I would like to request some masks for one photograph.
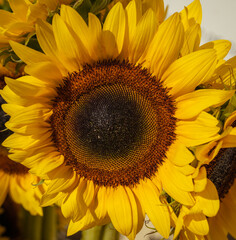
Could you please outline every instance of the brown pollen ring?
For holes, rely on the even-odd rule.
[[[51,123],[54,141],[61,154],[64,155],[66,164],[72,167],[81,176],[89,180],[92,180],[95,184],[115,187],[119,185],[134,185],[144,178],[151,178],[158,171],[158,167],[165,159],[169,147],[174,141],[176,137],[175,133],[176,121],[174,117],[175,109],[175,103],[170,96],[167,89],[163,87],[161,81],[152,76],[147,70],[124,61],[109,60],[109,61],[98,62],[93,65],[85,65],[82,71],[72,73],[64,79],[64,85],[57,89],[58,97],[54,99],[53,112],[51,119]],[[75,122],[77,115],[80,123],[85,122],[85,127],[90,124],[92,126],[102,123],[101,128],[89,128],[89,132],[94,131],[104,133],[100,130],[108,125],[111,127],[111,132],[105,129],[104,140],[108,136],[115,136],[119,144],[125,142],[125,138],[131,136],[130,145],[125,150],[125,154],[120,154],[118,149],[112,150],[108,149],[105,145],[94,151],[90,147],[89,142],[94,142],[92,138],[88,140],[81,138],[81,130],[75,130],[81,128]],[[89,121],[87,116],[91,116],[98,109],[91,107],[98,102],[101,109],[106,109],[107,119],[108,124],[104,123],[104,113],[98,111],[95,120]],[[123,107],[118,111],[115,103],[124,104],[124,112],[122,112]],[[127,131],[131,128],[135,129],[136,124],[137,135],[131,129],[127,137],[123,132]],[[103,149],[108,150],[103,155]]]

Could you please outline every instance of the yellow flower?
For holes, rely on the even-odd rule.
[[[26,34],[30,33],[35,31],[35,23],[37,19],[41,19],[46,20],[49,14],[49,10],[52,11],[56,9],[61,3],[69,4],[72,1],[68,0],[40,0],[36,1],[24,0],[9,0],[9,3],[12,10],[12,13],[4,10],[0,10],[0,20],[1,18],[0,27],[0,48],[5,47],[9,45],[9,41],[11,40],[19,42],[24,40]]]
[[[235,173],[236,167],[235,160],[236,134],[235,132],[236,110],[226,120],[221,135],[212,142],[202,145],[196,148],[195,154],[199,162],[199,171],[197,175],[194,179],[195,186],[194,195],[196,202],[193,207],[182,206],[178,218],[173,215],[173,218],[176,224],[176,228],[174,238],[176,238],[180,231],[180,240],[209,239],[213,240],[223,239],[227,240],[227,234],[230,233],[235,236],[235,231],[234,227],[236,219],[235,216],[235,202],[233,198],[235,191]],[[220,206],[218,199],[219,194]]]
[[[67,5],[71,4],[74,0],[39,0],[37,1],[41,4],[45,4],[49,9],[49,10],[53,11],[57,9],[61,4],[65,4]]]
[[[8,46],[9,40],[20,41],[24,39],[24,34],[34,31],[34,27],[35,21],[39,18],[45,20],[48,14],[47,7],[46,5],[39,3],[32,3],[28,0],[9,0],[10,6],[13,12],[12,13],[4,10],[0,10],[0,16],[1,20],[0,27],[0,47]]]
[[[235,213],[236,209],[235,192],[236,194],[235,169],[235,148],[229,148],[221,152],[207,168],[208,176],[212,181],[208,180],[205,189],[200,193],[195,194],[196,202],[195,206],[190,208],[182,205],[178,219],[173,215],[173,219],[176,224],[176,228],[174,236],[175,240],[179,233],[179,240],[228,240],[227,234],[231,234],[231,236],[236,237],[235,225],[236,221]],[[200,171],[202,172],[198,177],[198,186],[204,186],[205,182],[206,171],[203,166]],[[220,206],[219,204],[217,194],[217,190],[220,198]],[[208,216],[207,219],[204,215]]]
[[[201,167],[198,174],[194,179],[194,184],[195,188],[193,193],[192,193],[195,200],[195,205],[191,206],[181,205],[180,210],[178,218],[172,214],[172,217],[175,223],[175,229],[174,238],[175,240],[179,234],[181,240],[191,240],[204,239],[204,236],[209,233],[209,229],[208,218],[216,215],[219,209],[220,202],[219,202],[217,190],[213,183],[206,177],[206,171],[205,167]]]
[[[4,146],[10,148],[10,158],[30,168],[30,172],[50,181],[48,188],[42,200],[44,206],[60,201],[63,215],[70,220],[68,235],[110,221],[118,231],[132,239],[141,228],[146,213],[156,228],[166,239],[169,235],[170,227],[169,207],[158,198],[163,190],[181,204],[194,207],[197,200],[193,195],[195,187],[193,180],[195,168],[189,165],[195,158],[187,148],[207,143],[219,137],[219,128],[217,119],[204,111],[210,107],[221,105],[234,95],[234,91],[207,89],[194,91],[198,85],[207,81],[213,74],[220,57],[217,53],[217,47],[206,49],[192,49],[189,53],[181,54],[186,33],[181,14],[176,13],[163,22],[164,4],[160,1],[146,1],[146,5],[142,6],[141,1],[131,1],[124,10],[122,3],[117,3],[110,11],[102,27],[97,17],[90,12],[87,25],[76,11],[68,6],[62,5],[60,15],[55,15],[51,25],[43,21],[38,21],[36,28],[37,39],[44,53],[39,52],[15,42],[11,42],[12,49],[26,63],[25,72],[30,75],[15,79],[5,78],[7,85],[1,93],[8,104],[3,105],[4,111],[12,117],[5,125],[15,133],[4,141]],[[195,19],[190,10],[187,19]],[[199,1],[194,1],[194,8],[198,9]]]
[[[236,153],[235,149],[236,145],[236,129],[235,125],[236,121],[236,110],[226,119],[224,126],[224,130],[221,135],[217,141],[213,141],[208,144],[198,147],[196,151],[196,155],[202,163],[208,164],[206,166],[208,174],[208,178],[212,180],[218,191],[219,197],[221,201],[220,205],[220,209],[215,217],[208,218],[209,226],[209,234],[207,235],[207,239],[212,240],[223,239],[227,239],[228,232],[234,237],[236,237],[235,225],[236,221],[235,213],[236,209],[236,201],[234,200],[236,191],[235,173],[236,169],[236,158],[235,160]]]
[[[229,232],[235,239],[236,237],[236,231],[235,227],[236,223],[236,214],[235,216],[236,208],[236,202],[235,198],[236,194],[236,181],[234,181],[234,183],[227,194],[221,200],[220,209],[217,215],[214,217],[208,219],[209,225],[209,233],[207,237],[208,240],[221,240],[228,239],[227,236]]]
[[[7,150],[1,146],[0,149],[0,187],[1,191],[0,196],[0,206],[3,204],[8,194],[9,194],[13,201],[21,205],[33,215],[42,215],[42,209],[39,204],[41,198],[44,191],[41,185],[37,188],[32,185],[38,183],[39,179],[28,172],[28,169],[24,166],[9,159],[7,154]]]

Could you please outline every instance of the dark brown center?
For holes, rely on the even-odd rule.
[[[158,166],[164,161],[166,152],[175,139],[175,133],[176,119],[174,118],[175,106],[167,91],[159,80],[149,74],[147,70],[126,62],[110,61],[105,61],[90,65],[84,66],[83,70],[79,72],[75,72],[67,77],[64,82],[64,85],[58,88],[58,95],[53,105],[53,114],[51,118],[51,123],[54,134],[54,140],[56,145],[61,153],[65,158],[66,164],[72,166],[79,175],[93,181],[95,184],[107,186],[128,185],[133,185],[139,182],[139,179],[150,178],[157,172]]]
[[[220,199],[223,199],[228,192],[230,188],[233,184],[236,176],[236,148],[224,148],[226,149],[221,149],[220,151],[213,161],[208,165],[206,165],[207,172],[210,180],[213,182],[217,189],[219,196]]]
[[[13,161],[8,158],[8,154],[6,149],[4,147],[0,146],[0,170],[1,170],[7,174],[10,174],[23,175],[27,174],[29,169],[24,166],[21,164]]]

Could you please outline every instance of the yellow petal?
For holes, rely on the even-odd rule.
[[[180,187],[185,188],[186,188],[191,191],[193,187],[191,180],[191,176],[187,177],[182,174],[177,172],[177,170],[173,168],[172,169],[168,166],[170,165],[165,164],[159,167],[159,174],[162,181],[163,187],[166,192],[173,198],[177,201],[183,204],[190,206],[194,204],[194,200],[192,196],[189,191],[182,190],[178,185],[179,184],[183,185]],[[172,171],[176,172],[175,173],[172,177]],[[186,186],[184,186],[185,181],[186,182]]]
[[[202,10],[200,0],[195,0],[190,4],[187,7],[181,11],[181,17],[183,24],[185,28],[185,31],[192,23],[196,23],[201,24],[202,18]]]
[[[115,37],[110,31],[102,31],[101,36],[100,34],[100,39],[102,47],[103,52],[100,52],[100,55],[103,56],[103,60],[106,59],[115,59],[118,55],[118,49]]]
[[[130,234],[132,230],[133,223],[132,216],[132,210],[130,200],[128,195],[123,186],[119,186],[115,189],[111,189],[108,200],[107,204],[108,212],[110,218],[115,228],[122,234],[126,236]]]
[[[193,161],[195,159],[192,153],[187,149],[185,145],[178,141],[175,142],[175,143],[171,145],[167,153],[167,157],[174,165],[179,166],[183,166],[187,165]]]
[[[123,47],[125,32],[126,23],[125,18],[126,20],[125,13],[125,12],[121,3],[119,1],[109,12],[104,23],[103,28],[104,31],[110,31],[114,35],[118,48],[118,53],[120,53]]]
[[[89,207],[94,199],[95,191],[95,187],[93,181],[91,181],[87,180],[87,185],[85,191],[84,190],[83,194],[80,194],[83,196],[83,200],[85,204],[85,205]]]
[[[195,155],[197,159],[203,163],[208,164],[209,164],[211,160],[215,158],[215,157],[218,153],[222,146],[223,141],[222,140],[218,142],[211,142],[207,144],[202,145],[196,148]],[[221,136],[222,135],[218,136],[221,137]]]
[[[37,80],[30,76],[25,76],[27,77],[24,77],[16,79],[6,78],[5,80],[9,87],[13,92],[19,96],[23,96],[21,95],[27,96],[42,97],[54,97],[57,95],[56,91],[52,88],[46,88],[45,85],[43,87],[43,83]],[[30,81],[27,82],[27,80],[32,80],[35,84],[37,81],[38,85],[34,84],[34,85],[30,83]]]
[[[89,28],[81,16],[76,11],[76,10],[68,6],[62,4],[60,13],[62,18],[73,30],[86,48],[90,53],[91,49],[91,40],[89,40],[95,36],[93,35],[92,37],[90,34]]]
[[[71,169],[67,170],[69,171],[64,171],[63,170],[64,174],[62,178],[56,178],[52,180],[51,179],[50,185],[49,185],[47,190],[47,194],[54,194],[54,193],[66,191],[69,187],[75,183],[77,178],[76,179],[77,174]]]
[[[195,168],[188,164],[189,165],[181,166],[174,166],[175,169],[182,174],[186,176],[188,176],[194,173],[196,169],[197,168]]]
[[[140,1],[130,1],[125,10],[127,15],[128,27],[129,35],[129,39],[133,39],[134,33],[136,29],[136,27],[138,23],[140,18],[141,18],[141,8],[139,6]]]
[[[48,194],[44,194],[41,199],[41,206],[44,207],[53,205],[55,203],[61,202],[64,198],[66,195],[66,193],[59,192],[61,193]]]
[[[35,122],[36,123],[39,121],[43,122],[43,120],[48,120],[51,114],[50,113],[51,110],[46,107],[45,106],[40,104],[37,104],[33,105],[32,105],[23,109],[17,114],[13,115],[9,121],[9,122],[19,126],[24,125],[30,124]],[[38,105],[36,106],[34,105]]]
[[[220,127],[218,127],[218,121],[216,118],[209,114],[205,112],[201,112],[196,119],[194,119],[191,121],[179,121],[177,122],[176,133],[178,135],[178,139],[187,146],[194,146],[206,143],[213,140],[217,139],[219,135],[218,134]]]
[[[199,213],[197,214],[193,214],[186,216],[184,222],[187,228],[194,233],[200,235],[204,235],[208,234],[209,230],[209,227],[208,222],[206,218],[203,213]]]
[[[165,175],[165,177],[162,182],[163,184],[164,189],[166,184],[166,179],[169,178],[169,182],[173,182],[172,184],[176,185],[179,189],[188,192],[193,191],[193,187],[192,176],[187,176],[181,173],[173,164],[168,161],[164,162],[160,168],[160,174]]]
[[[205,167],[201,167],[199,171],[199,173],[197,177],[195,178],[194,179],[194,192],[201,192],[206,188],[207,182],[206,170]]]
[[[79,231],[83,231],[92,228],[93,226],[109,224],[108,223],[111,221],[107,218],[101,221],[96,221],[90,211],[88,210],[85,215],[81,220],[77,221],[73,221],[71,220],[68,227],[67,234],[69,236],[74,234],[78,232]]]
[[[15,22],[17,23],[13,23],[9,25],[6,33],[5,33],[7,37],[8,35],[8,33],[11,40],[19,41],[18,36],[15,40],[14,38],[16,34],[17,37],[17,35],[21,35],[22,33],[33,32],[34,30],[34,28],[32,24],[25,22]],[[11,33],[13,33],[13,36],[11,36]]]
[[[74,222],[71,220],[68,227],[67,232],[67,236],[70,236],[74,234],[83,229],[83,230],[87,230],[83,228],[86,226],[86,227],[90,226],[90,224],[95,222],[95,221],[92,215],[91,214],[87,214],[85,218],[84,216],[81,220]]]
[[[50,85],[54,87],[58,87],[59,84],[62,83],[63,76],[67,75],[67,72],[64,67],[60,69],[55,63],[49,62],[39,62],[41,63],[37,63],[28,65],[24,68],[25,72],[34,77],[46,82]]]
[[[164,21],[165,16],[164,1],[162,0],[154,0],[156,1],[150,0],[143,0],[142,2],[143,12],[144,12],[151,8],[155,13],[157,15],[157,19],[160,23]]]
[[[231,126],[236,119],[236,111],[235,111],[233,112],[232,112],[230,116],[226,119],[224,126],[224,130],[225,129],[229,126]]]
[[[96,200],[97,202],[95,207],[95,211],[94,209],[96,215],[98,219],[104,219],[107,215],[107,199],[108,197],[107,188],[103,186],[99,186],[99,188],[97,194]]]
[[[236,221],[235,216],[236,209],[235,200],[235,193],[234,193],[231,191],[234,187],[235,189],[235,183],[222,201],[220,210],[217,216],[217,217],[221,219],[220,223],[226,230],[228,232],[234,237],[236,236],[236,232],[235,225]]]
[[[29,168],[30,168],[29,172],[33,174],[42,177],[40,178],[45,178],[49,172],[56,169],[61,166],[64,162],[64,156],[60,155],[59,154],[59,157],[57,153],[53,153],[46,155],[44,155],[44,157],[42,152],[42,156],[41,156],[38,158],[27,158],[21,163],[23,164]]]
[[[52,23],[54,35],[56,43],[59,52],[58,56],[63,60],[61,60],[63,64],[70,72],[77,71],[81,68],[81,64],[83,63],[84,59],[82,60],[83,53],[79,50],[84,49],[82,45],[80,49],[79,48],[75,38],[73,37],[66,24],[59,15],[55,15]]]
[[[197,193],[196,199],[196,203],[206,216],[211,217],[215,216],[217,213],[219,209],[220,204],[218,194],[216,188],[212,182],[208,179],[207,180],[207,184],[204,190],[204,191]]]
[[[235,89],[235,81],[234,77],[236,73],[236,56],[233,57],[219,66],[220,62],[224,61],[225,60],[218,61],[217,68],[214,75],[207,83],[208,86],[212,88],[223,89],[221,88],[231,89]]]
[[[144,222],[144,218],[145,214],[143,210],[139,201],[133,193],[129,187],[125,187],[126,191],[130,200],[132,210],[132,214],[133,226],[131,233],[128,236],[129,240],[134,240],[136,236],[136,234],[140,231],[142,227]]]
[[[3,202],[4,202],[9,191],[9,182],[10,178],[8,174],[7,174],[1,170],[0,173],[0,179],[1,177],[0,186],[1,191],[0,198],[0,206],[2,206]]]
[[[83,192],[86,186],[86,181],[82,180],[81,180],[77,187],[75,187],[73,191],[72,189],[64,199],[61,206],[61,211],[65,218],[69,218],[73,220],[73,221],[77,221],[84,217],[87,211],[87,209],[85,205],[80,201],[78,201],[78,195],[82,194],[80,193],[81,189]]]
[[[223,140],[222,148],[227,148],[236,147],[236,127],[234,127],[227,136],[224,137]]]
[[[199,46],[201,38],[201,29],[199,24],[194,24],[194,25],[188,28],[185,33],[184,42],[183,46],[181,50],[181,56],[184,56],[196,50]]]
[[[216,63],[216,55],[215,50],[210,49],[206,50],[202,50],[195,52],[189,54],[173,62],[163,75],[162,79],[166,87],[171,88],[170,94],[176,97],[187,93],[192,91],[200,84],[208,80],[212,75],[215,69]]]
[[[228,53],[231,47],[231,42],[227,40],[214,40],[216,41],[212,41],[205,44],[200,47],[199,49],[212,49],[212,48],[216,50],[217,57],[218,61],[219,59],[223,59]]]
[[[46,19],[48,16],[48,10],[46,5],[44,4],[42,4],[38,2],[36,3],[35,3],[29,6],[27,14],[27,21],[30,22],[34,23],[37,19],[39,19],[46,20]]]
[[[17,149],[27,149],[32,148],[32,147],[45,141],[45,139],[48,140],[48,139],[51,134],[44,134],[43,136],[38,136],[37,141],[34,137],[30,136],[23,136],[19,134],[13,133],[15,134],[10,135],[2,144],[3,146],[12,148]],[[39,138],[41,137],[41,139]]]
[[[183,228],[184,218],[188,213],[189,212],[188,208],[187,208],[184,206],[182,206],[180,210],[180,212],[177,220],[175,224],[176,224],[175,229],[175,230],[174,234],[173,239],[176,239],[178,236],[182,228]]]
[[[47,61],[50,61],[50,58],[42,53],[25,46],[21,44],[11,41],[9,42],[12,48],[19,58],[27,64],[36,63]]]
[[[149,45],[149,44],[153,37],[157,29],[157,23],[155,15],[153,11],[149,9],[142,17],[137,25],[132,39],[130,39],[129,54],[129,61],[135,63],[136,63],[142,54],[144,54]]]
[[[189,119],[197,116],[201,111],[206,110],[209,106],[215,107],[223,105],[223,104],[233,96],[235,91],[234,90],[230,91],[221,90],[209,89],[201,89],[203,90],[198,90],[181,96],[177,98],[176,97],[177,109],[174,116],[180,119]]]
[[[94,36],[98,36],[101,31],[102,30],[100,21],[99,20],[96,16],[97,15],[95,15],[91,13],[89,13],[88,16],[88,24],[90,25],[88,25],[90,33],[93,33]],[[95,38],[96,40],[96,37]]]
[[[168,238],[170,230],[170,219],[168,210],[167,206],[159,201],[160,193],[156,186],[153,184],[151,180],[147,179],[146,181],[141,181],[133,190],[136,195],[140,201],[140,202],[151,221],[157,230],[163,237]]]
[[[9,0],[9,3],[12,10],[15,14],[23,20],[25,19],[26,20],[27,13],[28,9],[28,6],[25,0]]]
[[[13,116],[18,113],[22,110],[24,109],[24,107],[17,105],[11,104],[7,103],[9,104],[2,104],[1,106],[4,112],[11,116]]]
[[[57,48],[55,39],[53,33],[52,25],[46,22],[39,19],[38,20],[36,25],[36,29],[37,39],[40,45],[40,46],[46,55],[53,57],[55,57],[57,52]]]
[[[179,56],[179,52],[182,46],[183,42],[184,32],[183,27],[178,14],[174,14],[160,25],[157,32],[154,37],[150,45],[147,53],[143,60],[145,60],[144,66],[150,69],[152,73],[153,73],[158,77],[156,78],[161,78],[164,72],[172,62],[176,60]]]
[[[12,13],[5,10],[0,9],[0,13],[1,21],[0,25],[1,27],[4,26],[8,25],[10,23],[19,21],[18,20],[18,18]]]
[[[101,24],[100,21],[94,14],[90,13],[88,15],[88,19],[90,36],[92,36],[90,40],[91,42],[90,50],[89,51],[92,58],[93,59],[96,61],[101,60],[107,56],[104,57],[104,50],[100,41],[101,40],[102,30]]]
[[[7,103],[12,104],[24,106],[28,106],[32,104],[37,103],[40,101],[42,103],[48,102],[48,99],[46,98],[31,98],[24,96],[20,96],[16,94],[7,86],[6,85],[2,91],[0,90],[1,95]]]

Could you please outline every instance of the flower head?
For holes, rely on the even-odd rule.
[[[25,71],[28,75],[14,80],[6,78],[7,85],[1,93],[8,104],[3,105],[4,111],[12,117],[5,125],[15,133],[4,141],[4,146],[10,148],[10,158],[25,165],[31,172],[45,179],[51,180],[42,201],[43,205],[48,205],[60,200],[63,215],[70,220],[69,234],[111,221],[118,231],[132,239],[141,228],[146,213],[159,232],[167,239],[170,229],[170,217],[169,207],[159,198],[164,191],[178,202],[193,207],[197,200],[192,196],[195,186],[193,173],[197,170],[189,164],[195,159],[189,148],[206,143],[219,137],[219,128],[217,119],[205,111],[209,107],[224,104],[235,92],[210,89],[194,90],[198,85],[210,79],[214,72],[217,64],[222,58],[214,44],[204,49],[199,49],[199,24],[201,17],[200,4],[197,0],[180,14],[176,13],[164,21],[164,5],[162,1],[145,1],[146,5],[142,5],[141,1],[131,1],[125,9],[119,2],[110,11],[103,26],[95,15],[89,13],[88,26],[76,11],[68,6],[62,5],[60,15],[55,15],[51,25],[43,21],[38,21],[36,28],[37,38],[44,53],[38,52],[15,42],[11,42],[11,46],[19,57],[27,64]],[[187,36],[196,33],[191,42]],[[186,41],[190,42],[192,47],[188,50]]]
[[[35,31],[35,24],[38,19],[46,20],[49,15],[49,11],[54,11],[61,3],[68,4],[72,1],[68,0],[39,0],[35,1],[27,0],[9,0],[9,4],[11,8],[12,12],[9,12],[5,10],[0,10],[0,16],[1,20],[0,27],[0,48],[9,46],[9,41],[11,40],[19,42],[23,41],[26,37],[26,35]]]

